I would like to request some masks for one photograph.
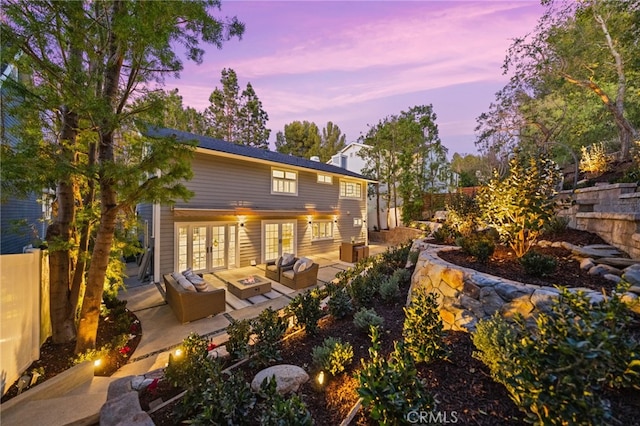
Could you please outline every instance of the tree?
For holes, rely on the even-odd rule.
[[[495,228],[503,241],[513,248],[515,254],[519,259],[530,249],[535,242],[543,227],[554,214],[553,197],[557,185],[560,180],[560,174],[556,164],[548,158],[546,153],[540,152],[536,155],[529,155],[516,151],[510,162],[510,168],[507,176],[503,178],[496,173],[486,186],[479,191],[477,198],[483,217],[487,224]]]
[[[319,152],[320,162],[326,162],[330,160],[332,156],[336,154],[346,146],[346,135],[343,134],[338,126],[333,124],[330,120],[322,131]]]
[[[306,121],[303,122],[297,121],[284,125],[284,133],[280,130],[276,135],[276,151],[280,153],[292,155],[305,158],[309,158],[313,156],[319,155],[319,149],[321,141],[318,127],[315,123]]]
[[[205,114],[208,120],[209,128],[206,134],[210,136],[234,143],[268,149],[268,139],[271,131],[265,127],[269,117],[263,109],[262,104],[249,82],[241,94],[236,73],[233,69],[224,68],[220,81],[223,89],[215,88],[209,99],[211,105],[206,109]]]
[[[534,33],[522,38],[516,39],[510,48],[503,69],[507,72],[513,71],[510,85],[529,91],[537,98],[550,91],[566,94],[573,90],[586,91],[594,102],[599,102],[607,112],[617,131],[622,159],[629,159],[632,144],[637,135],[637,129],[633,124],[640,116],[636,83],[640,76],[640,46],[632,35],[639,32],[640,2],[636,0],[625,2],[602,0],[591,0],[580,2],[559,2],[548,0],[543,3],[548,6]]]
[[[185,107],[183,104],[183,99],[177,88],[170,91],[158,90],[151,92],[145,94],[137,103],[141,109],[146,108],[148,112],[142,112],[141,117],[151,125],[179,130],[202,135],[206,133],[207,127],[206,120],[203,114],[191,107]]]
[[[57,232],[61,262],[58,282],[51,281],[52,292],[68,293],[72,238],[70,229],[74,222],[73,211],[60,213],[60,206],[72,206],[78,199],[79,179],[83,177],[95,185],[99,201],[99,221],[94,235],[86,282],[86,289],[79,316],[76,349],[78,353],[94,347],[105,279],[119,215],[141,201],[169,203],[178,198],[186,198],[190,195],[179,181],[190,177],[189,157],[193,147],[170,139],[149,139],[137,132],[133,119],[146,109],[143,105],[132,106],[134,94],[144,94],[146,81],[159,80],[167,72],[178,74],[183,64],[171,45],[180,44],[186,48],[188,58],[200,63],[204,54],[199,41],[213,44],[220,49],[225,40],[242,35],[245,26],[235,18],[220,20],[211,15],[213,8],[220,8],[220,1],[131,2],[127,1],[34,3],[21,0],[3,2],[4,16],[0,28],[8,53],[24,52],[17,65],[34,76],[32,83],[22,82],[16,84],[26,96],[50,130],[46,135],[54,144],[41,143],[37,136],[25,140],[45,147],[43,155],[49,154],[57,166],[53,173],[58,195]],[[52,295],[52,312],[57,302]]]

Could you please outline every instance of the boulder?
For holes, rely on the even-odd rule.
[[[638,264],[639,261],[636,259],[625,258],[619,257],[606,257],[604,258],[596,259],[594,263],[608,265],[614,267],[620,268],[624,268],[632,266]]]
[[[276,387],[277,393],[284,394],[297,391],[301,385],[305,383],[309,380],[309,376],[301,367],[287,364],[282,364],[266,368],[257,373],[251,383],[252,390],[258,392],[264,379],[268,379],[271,377],[275,377],[277,386]]]
[[[623,279],[628,282],[633,286],[640,286],[640,269],[631,268],[627,268],[624,272],[622,276]]]
[[[126,425],[137,426],[155,426],[150,416],[141,409],[138,392],[134,391],[129,391],[117,397],[107,400],[100,410],[100,426],[122,426]]]
[[[580,262],[580,268],[583,270],[587,271],[596,265],[593,259],[591,258],[583,258]]]

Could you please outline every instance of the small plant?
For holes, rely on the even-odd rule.
[[[354,325],[360,329],[365,331],[369,330],[371,326],[377,327],[383,325],[384,319],[376,313],[375,309],[371,308],[371,309],[362,308],[354,314]]]
[[[280,426],[289,425],[310,426],[314,423],[311,415],[306,406],[299,396],[294,394],[287,399],[276,391],[276,381],[274,377],[269,380],[265,379],[261,385],[260,395],[265,399],[260,405],[261,409],[260,425],[265,426]]]
[[[410,251],[408,255],[408,263],[411,265],[416,265],[420,255],[420,251],[416,250],[412,250],[414,251]]]
[[[437,295],[433,293],[428,293],[423,287],[416,289],[412,296],[411,302],[409,306],[404,308],[405,316],[405,320],[403,326],[403,334],[406,350],[412,355],[415,362],[428,362],[443,357],[446,353],[446,348],[443,341],[443,325],[438,308],[437,299]]]
[[[237,320],[233,319],[231,323],[226,330],[229,337],[226,346],[228,352],[234,359],[241,359],[248,355],[250,347],[249,342],[251,334],[251,322],[247,319]]]
[[[335,375],[344,371],[347,365],[351,364],[353,359],[353,349],[350,343],[342,343],[341,339],[330,337],[324,340],[322,346],[317,346],[312,349],[312,357],[313,363],[318,369],[329,372],[331,375]]]
[[[368,409],[371,418],[382,425],[397,424],[411,411],[428,411],[434,408],[433,398],[429,395],[422,380],[416,379],[417,373],[413,359],[401,342],[395,342],[393,351],[387,360],[380,352],[379,334],[377,327],[371,327],[371,334],[372,346],[369,350],[370,359],[368,361],[362,360],[362,368],[357,376],[359,384],[358,394],[362,399],[363,406]]]
[[[604,143],[600,142],[601,143],[595,143],[587,147],[581,147],[581,158],[579,164],[580,171],[594,175],[602,174],[610,170],[612,162],[612,155],[607,154]]]
[[[345,316],[350,315],[353,311],[353,307],[350,296],[344,287],[341,287],[333,293],[329,300],[327,304],[329,312],[332,316],[338,319],[344,318]]]
[[[554,257],[542,254],[532,250],[528,252],[518,260],[525,270],[525,272],[529,275],[537,277],[542,277],[553,273],[557,266],[557,261]]]
[[[296,324],[303,327],[308,334],[313,335],[317,333],[318,329],[318,322],[323,314],[320,308],[320,299],[310,291],[308,291],[303,294],[300,294],[291,301],[287,307],[287,312],[295,316]]]
[[[545,235],[549,234],[551,235],[561,233],[567,229],[569,222],[569,218],[560,216],[554,216],[548,220],[543,226],[542,233]]]
[[[252,320],[252,329],[255,336],[255,342],[251,348],[252,360],[253,364],[258,365],[266,365],[280,359],[280,352],[281,340],[287,328],[286,321],[274,310],[269,307],[261,312],[256,318]]]
[[[395,274],[383,281],[380,285],[379,292],[380,296],[384,302],[389,303],[394,301],[398,298],[400,294],[399,285],[399,277]]]
[[[493,240],[481,234],[475,234],[468,237],[461,237],[456,240],[456,244],[461,247],[464,252],[476,258],[478,262],[484,264],[488,262],[495,249],[495,245]]]
[[[579,292],[571,293],[564,288],[548,313],[539,313],[534,328],[528,327],[522,317],[517,317],[513,324],[498,316],[479,323],[473,337],[473,341],[478,350],[474,355],[489,367],[492,375],[497,381],[505,385],[513,401],[537,424],[553,425],[580,424],[606,424],[611,417],[610,406],[603,397],[603,390],[607,388],[640,388],[640,347],[630,330],[632,315],[620,296],[624,290],[620,288],[603,302],[593,304],[585,294]]]
[[[214,377],[218,377],[220,368],[219,367],[217,358],[209,356],[208,349],[210,342],[209,340],[195,333],[191,333],[188,337],[184,339],[181,348],[177,354],[170,354],[168,366],[165,370],[165,377],[173,386],[183,388],[187,390],[194,390],[203,387],[208,379]]]
[[[411,271],[407,269],[403,268],[402,268],[395,270],[392,276],[392,277],[396,277],[400,286],[404,286],[410,284],[411,278]]]

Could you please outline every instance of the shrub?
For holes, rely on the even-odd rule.
[[[280,352],[281,340],[287,328],[286,321],[274,310],[268,307],[259,314],[256,318],[252,320],[252,328],[255,335],[255,341],[251,349],[253,363],[257,365],[265,365],[280,359]]]
[[[535,251],[529,251],[519,259],[520,264],[524,267],[525,271],[528,275],[539,277],[545,276],[552,273],[557,268],[557,261],[554,257],[542,254]]]
[[[510,168],[509,173],[503,180],[496,172],[488,184],[479,191],[477,198],[482,215],[486,223],[496,229],[502,241],[513,249],[518,258],[522,257],[534,244],[544,225],[554,214],[554,207],[552,198],[555,193],[556,183],[560,181],[560,175],[557,166],[542,152],[538,156],[524,157],[520,152],[509,162]]]
[[[553,216],[544,224],[542,230],[542,234],[551,234],[551,235],[563,232],[567,229],[569,222],[569,217]]]
[[[400,294],[399,285],[399,277],[395,274],[389,277],[380,284],[379,293],[382,300],[388,303],[392,302],[398,298]]]
[[[443,341],[443,325],[439,313],[436,294],[429,293],[423,288],[417,288],[412,295],[412,299],[410,305],[404,308],[405,316],[403,327],[403,336],[406,349],[413,357],[416,362],[426,362],[443,357],[446,353],[446,349]]]
[[[250,347],[249,342],[251,334],[251,322],[247,319],[237,320],[233,319],[231,323],[226,330],[229,337],[226,344],[226,348],[230,355],[236,359],[243,358],[248,355]]]
[[[412,275],[410,270],[403,268],[402,268],[395,270],[392,276],[392,277],[396,277],[400,286],[402,286],[410,284],[411,278]]]
[[[245,381],[240,372],[234,372],[227,378],[222,375],[216,380],[209,380],[205,389],[194,400],[193,411],[196,413],[189,419],[189,423],[194,424],[223,424],[244,425],[251,424],[250,417],[246,414],[255,406],[256,398],[251,389],[250,385]]]
[[[451,228],[448,224],[445,223],[437,229],[433,231],[431,235],[435,242],[439,244],[452,244],[455,238],[459,236],[455,230]]]
[[[476,258],[478,262],[485,264],[487,262],[495,250],[495,245],[492,239],[480,234],[475,234],[468,237],[461,237],[456,240],[456,244],[461,247],[464,252]]]
[[[315,366],[321,370],[327,371],[334,376],[339,373],[345,370],[346,366],[352,363],[353,357],[353,348],[349,342],[344,343],[338,338],[328,337],[321,346],[317,346],[312,349],[312,359]]]
[[[220,367],[217,358],[209,356],[208,348],[210,343],[208,339],[202,337],[195,333],[191,333],[188,337],[184,339],[180,349],[180,355],[176,355],[170,354],[168,366],[165,370],[165,377],[173,386],[183,388],[187,390],[196,390],[204,387],[208,378],[217,378],[220,372]]]
[[[371,305],[378,291],[380,283],[384,276],[370,270],[366,276],[356,276],[351,282],[348,287],[348,291],[352,301],[356,307],[365,307]]]
[[[601,143],[595,143],[587,147],[581,147],[581,158],[579,164],[580,171],[594,175],[602,174],[610,170],[613,159],[611,155],[607,154],[604,143],[600,142]]]
[[[260,425],[265,426],[278,426],[289,425],[310,426],[313,424],[313,420],[303,401],[298,396],[294,394],[288,398],[281,395],[276,391],[276,381],[274,376],[269,380],[265,379],[261,385],[260,395],[265,399],[260,404],[261,412]]]
[[[632,319],[629,309],[622,301],[618,291],[601,303],[591,304],[587,296],[580,292],[572,293],[563,289],[557,302],[553,304],[549,313],[542,313],[537,317],[534,329],[528,328],[521,317],[511,324],[498,316],[479,323],[473,337],[473,341],[479,351],[473,354],[489,367],[494,378],[505,385],[512,399],[531,419],[539,424],[605,424],[610,417],[610,406],[602,397],[603,387],[638,387],[640,375],[640,346],[629,330]]]
[[[322,311],[320,308],[320,299],[310,291],[306,291],[306,292],[295,297],[289,304],[286,309],[288,313],[293,314],[297,325],[303,327],[307,333],[312,335],[317,333],[318,329],[318,321],[323,315]]]
[[[411,265],[416,265],[419,258],[420,252],[421,251],[415,250],[412,251],[411,250],[408,256],[408,263]]]
[[[394,342],[394,349],[387,360],[381,354],[377,327],[371,327],[372,346],[369,350],[370,361],[362,360],[362,367],[357,376],[359,386],[357,391],[362,400],[362,404],[369,412],[371,418],[382,425],[397,424],[410,412],[415,410],[428,411],[434,407],[433,398],[428,394],[423,381],[417,378],[417,373],[414,362],[411,356],[405,349],[401,342]]]
[[[456,234],[465,237],[469,236],[477,230],[481,221],[478,204],[475,198],[466,195],[462,193],[458,193],[453,195],[446,204],[447,214],[447,218],[445,222]]]
[[[330,298],[327,304],[329,312],[331,315],[338,319],[343,318],[353,312],[353,307],[350,296],[347,292],[346,288],[342,287],[334,292]]]
[[[375,309],[371,308],[371,309],[362,308],[354,314],[354,325],[360,329],[367,331],[369,330],[371,326],[377,327],[382,325],[384,323],[384,319],[376,313]]]
[[[412,241],[410,239],[409,241],[394,247],[387,249],[382,255],[381,263],[391,268],[391,272],[394,270],[405,266],[407,262],[408,255],[412,245]]]

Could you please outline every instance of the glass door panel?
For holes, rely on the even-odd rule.
[[[294,247],[295,243],[294,236],[294,223],[288,222],[290,223],[281,223],[281,245],[280,256],[283,253],[294,253]]]
[[[211,268],[222,268],[226,267],[225,257],[226,253],[226,244],[225,242],[226,226],[222,225],[223,226],[211,226]]]
[[[264,237],[265,235],[265,261],[269,261],[277,259],[279,256],[279,224],[275,223],[265,224]]]
[[[237,249],[236,244],[236,225],[228,225],[228,258],[227,267],[234,267],[238,266],[237,264],[236,253]]]
[[[177,253],[177,271],[182,271],[188,268],[188,226],[180,226],[178,229],[178,234],[177,238],[178,242]]]
[[[207,270],[207,226],[194,226],[192,229],[192,259],[191,266],[194,271]]]

